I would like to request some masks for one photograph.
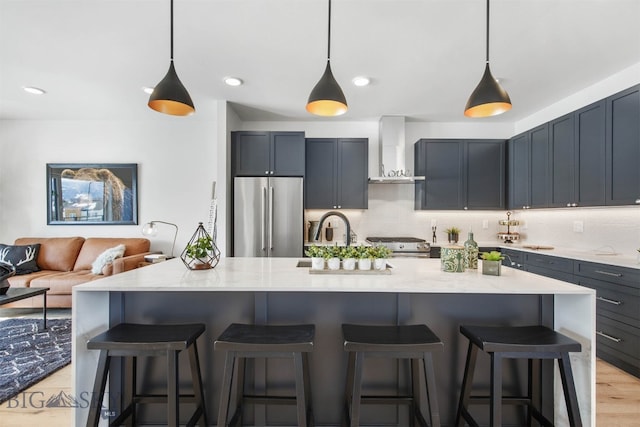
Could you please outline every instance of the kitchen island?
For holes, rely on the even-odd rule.
[[[316,327],[315,349],[310,359],[313,404],[316,425],[339,425],[347,357],[342,350],[341,323],[398,324],[425,323],[444,341],[444,352],[435,356],[437,387],[443,425],[452,425],[462,376],[467,342],[458,332],[459,324],[466,323],[505,325],[545,324],[581,342],[584,350],[571,356],[583,425],[592,427],[595,422],[595,294],[593,290],[511,268],[503,268],[502,276],[486,276],[477,271],[447,273],[440,271],[440,259],[392,259],[391,274],[309,274],[308,268],[296,267],[298,260],[293,258],[223,258],[214,270],[189,271],[178,258],[74,287],[73,306],[74,396],[81,401],[75,411],[75,426],[85,425],[88,409],[85,401],[92,388],[98,353],[86,350],[87,339],[123,321],[157,323],[204,322],[208,329],[199,344],[209,422],[216,419],[224,356],[213,352],[213,341],[231,322],[282,323],[314,323]],[[257,392],[274,383],[279,387],[293,383],[292,375],[283,360],[253,363],[246,383]],[[375,360],[365,367],[365,385],[389,393],[389,384],[404,384],[404,365],[384,360]],[[543,369],[544,407],[555,410],[556,425],[568,426],[562,393],[556,380],[557,368],[548,365]],[[292,422],[293,409],[256,407],[245,420],[255,424]],[[144,373],[144,391],[160,393],[163,389],[163,362],[149,361],[138,373]],[[398,411],[392,406],[367,407],[363,422],[403,423],[404,409]],[[504,369],[507,388],[522,389],[527,364],[510,360]],[[119,375],[113,375],[111,381],[110,410],[117,414],[119,406]],[[162,422],[162,411],[143,410],[139,419],[149,424]],[[488,384],[488,358],[480,358],[478,363],[487,367],[477,370],[476,384]],[[505,419],[519,420],[520,412],[512,409],[505,411]],[[188,362],[181,360],[181,371],[187,384]]]

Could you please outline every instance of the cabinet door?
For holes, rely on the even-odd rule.
[[[305,168],[305,145],[304,132],[270,132],[270,159],[271,169],[274,176],[304,176]]]
[[[234,176],[264,176],[269,174],[270,168],[270,163],[269,132],[241,131],[243,132],[232,132],[232,147],[234,167]]]
[[[308,138],[305,143],[306,147],[305,178],[304,182],[305,190],[305,201],[304,206],[308,209],[331,209],[335,206],[337,182],[337,143],[336,139],[330,138]]]
[[[503,209],[505,205],[504,201],[505,173],[505,140],[471,140],[465,142],[466,152],[465,197],[462,209]]]
[[[460,209],[464,206],[463,187],[463,164],[464,158],[463,153],[464,145],[463,141],[451,140],[430,140],[425,142],[425,188],[424,209]]]
[[[529,207],[536,208],[544,208],[549,206],[549,134],[548,125],[544,124],[528,132],[530,148],[529,154],[530,158],[529,168],[530,172],[529,177],[529,186],[530,202]]]
[[[509,142],[509,209],[520,209],[527,208],[530,203],[530,197],[529,193],[530,187],[530,169],[529,171],[530,159],[529,157],[530,149],[529,135],[526,133],[512,138]]]
[[[605,204],[605,104],[603,100],[578,110],[574,113],[575,129],[576,159],[575,182],[576,187],[574,201],[579,206],[596,206]]]
[[[640,204],[640,86],[636,86],[614,95],[606,99],[606,205],[617,205]]]
[[[368,139],[364,138],[343,138],[338,140],[338,165],[337,169],[338,173],[337,182],[337,208],[350,209],[368,209]]]
[[[551,183],[550,206],[555,207],[567,207],[574,203],[574,190],[575,186],[574,181],[575,157],[574,148],[574,125],[573,114],[569,114],[560,118],[550,122],[550,161]]]

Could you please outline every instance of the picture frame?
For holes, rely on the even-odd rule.
[[[138,225],[137,192],[137,163],[50,163],[46,165],[47,187],[47,225]]]

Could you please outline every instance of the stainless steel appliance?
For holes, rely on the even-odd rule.
[[[373,245],[384,245],[393,251],[392,257],[404,257],[429,258],[431,248],[429,243],[424,239],[409,237],[367,237],[365,241]]]
[[[234,181],[234,233],[233,238],[235,257],[300,257],[303,253],[303,179],[294,177],[236,177]]]

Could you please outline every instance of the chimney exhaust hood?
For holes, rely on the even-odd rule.
[[[374,184],[412,184],[418,181],[424,180],[425,176],[412,176],[410,170],[405,167],[405,116],[382,116],[379,121],[379,176],[369,178],[369,183]]]

